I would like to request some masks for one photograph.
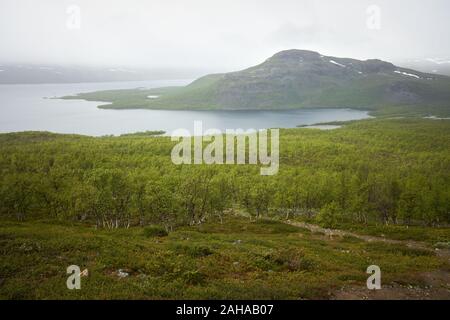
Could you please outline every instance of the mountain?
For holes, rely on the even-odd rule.
[[[421,59],[407,60],[401,63],[402,66],[424,72],[436,74],[440,74],[450,76],[450,59],[446,58],[424,58],[426,59]]]
[[[31,84],[54,83],[69,83],[92,82],[134,81],[150,80],[179,79],[191,78],[195,74],[202,74],[197,70],[187,70],[148,69],[148,70],[119,67],[103,68],[99,68],[76,66],[70,67],[66,66],[50,65],[0,64],[0,84]]]
[[[433,106],[446,109],[450,104],[450,77],[434,74],[430,74],[399,67],[391,63],[379,60],[362,60],[324,56],[316,52],[301,50],[287,50],[276,54],[261,64],[241,71],[222,74],[214,74],[205,76],[184,87],[106,91],[84,94],[66,98],[82,99],[112,102],[104,108],[190,109],[225,110],[245,110],[344,107],[349,107],[372,110],[393,106]]]

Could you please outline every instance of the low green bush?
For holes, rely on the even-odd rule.
[[[157,225],[153,225],[151,226],[145,227],[143,231],[144,236],[149,238],[152,237],[164,237],[168,235],[167,231],[162,227]]]
[[[185,283],[191,285],[198,285],[204,283],[206,276],[202,273],[196,270],[194,271],[187,271],[183,273],[182,278]]]
[[[269,261],[283,270],[290,271],[310,271],[317,267],[317,264],[311,259],[304,254],[302,250],[280,249],[276,251],[267,255],[265,258]]]
[[[192,245],[194,246],[182,245],[178,244],[171,247],[176,253],[184,254],[194,258],[204,257],[213,254],[213,252],[209,247],[201,245]]]

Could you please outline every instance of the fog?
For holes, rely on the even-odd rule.
[[[114,65],[151,68],[196,68],[214,71],[228,71],[243,68],[260,62],[280,50],[294,48],[314,50],[328,55],[359,58],[379,58],[392,61],[419,58],[450,58],[450,2],[446,0],[371,0],[340,0],[134,0],[0,0],[0,64],[20,63],[101,66]]]

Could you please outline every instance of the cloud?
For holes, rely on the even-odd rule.
[[[125,2],[117,0],[0,0],[0,63],[16,62],[23,63],[101,65],[115,65],[135,67],[212,68],[218,71],[236,70],[262,61],[279,50],[293,48],[316,50],[328,55],[368,58],[398,59],[428,56],[450,57],[450,42],[441,40],[450,38],[450,3],[446,0],[436,0],[425,3],[421,0],[360,0],[356,1],[314,0],[214,0],[129,0]],[[376,31],[366,28],[367,6],[377,4],[381,10],[381,29]],[[79,6],[81,22],[80,29],[67,28],[68,13],[67,8],[72,5]]]

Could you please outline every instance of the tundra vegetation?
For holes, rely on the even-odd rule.
[[[243,211],[253,218],[280,216],[288,219],[297,216],[304,216],[331,225],[341,222],[439,226],[450,223],[450,153],[450,123],[445,120],[392,119],[388,120],[370,120],[354,122],[341,129],[329,132],[309,129],[289,129],[280,131],[280,172],[273,176],[260,176],[258,166],[245,164],[232,166],[212,165],[174,165],[171,160],[171,151],[175,144],[167,137],[130,136],[97,138],[81,136],[31,132],[0,135],[0,166],[1,170],[0,209],[2,217],[15,217],[19,220],[42,218],[66,221],[90,221],[100,228],[112,229],[137,225],[159,224],[170,230],[176,226],[200,224],[210,218],[220,218],[228,212]]]
[[[283,220],[305,220],[329,227],[337,227],[379,236],[420,241],[444,247],[450,242],[450,138],[450,122],[446,120],[416,119],[371,119],[349,123],[338,130],[280,129],[280,165],[278,175],[261,177],[259,165],[174,165],[170,157],[174,143],[167,137],[137,135],[114,137],[93,137],[35,132],[0,134],[0,256],[0,298],[289,298],[328,298],[333,290],[347,284],[365,284],[365,269],[372,264],[381,265],[384,281],[421,284],[415,274],[438,269],[449,270],[448,260],[440,259],[433,251],[390,243],[373,243],[350,237],[326,241],[323,235],[283,223]],[[70,291],[65,287],[66,267],[73,263],[89,269],[89,277],[82,281],[82,291]],[[119,269],[126,270],[129,278],[116,277]]]

